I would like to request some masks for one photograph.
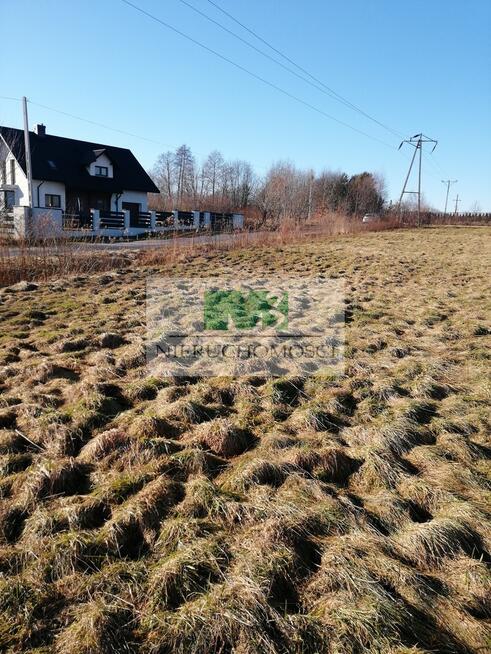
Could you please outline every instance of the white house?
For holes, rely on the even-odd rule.
[[[35,132],[29,132],[32,170],[32,204],[35,215],[41,213],[36,209],[51,210],[81,219],[89,218],[93,209],[103,214],[128,211],[131,225],[138,225],[142,214],[148,210],[147,193],[159,193],[158,189],[129,149],[99,144],[46,134],[45,125],[38,125]],[[15,207],[29,207],[24,136],[23,130],[0,126],[0,209],[9,210]]]
[[[210,230],[239,229],[243,227],[243,214],[196,211],[148,212],[147,193],[160,193],[158,189],[129,149],[121,148],[46,134],[45,125],[37,125],[36,132],[29,132],[32,175],[32,205],[29,210],[29,199],[24,134],[22,130],[0,126],[0,232],[20,237],[30,234],[35,236],[45,233],[43,225],[49,225],[50,235],[55,230],[68,236],[129,236],[178,230]]]

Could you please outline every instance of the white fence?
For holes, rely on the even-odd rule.
[[[151,212],[141,212],[136,215],[127,210],[119,212],[92,210],[86,214],[70,214],[57,209],[33,208],[30,212],[27,207],[13,207],[13,220],[7,224],[11,236],[15,238],[23,238],[30,236],[37,238],[58,237],[70,237],[74,238],[87,237],[136,237],[144,235],[156,235],[170,232],[229,231],[241,229],[244,223],[243,214],[193,211]]]

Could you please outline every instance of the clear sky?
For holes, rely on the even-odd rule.
[[[322,111],[388,143],[392,148],[348,129],[266,85],[117,0],[0,0],[1,29],[0,95],[26,96],[33,101],[159,142],[150,142],[106,129],[30,104],[30,126],[43,121],[51,133],[131,148],[146,168],[150,168],[161,151],[187,143],[199,159],[213,149],[220,149],[226,158],[248,159],[261,174],[275,160],[289,160],[304,168],[342,170],[350,174],[367,170],[384,174],[391,200],[398,198],[412,150],[397,153],[400,138],[312,87],[221,30],[178,0],[132,0],[135,4]],[[395,131],[410,136],[421,131],[439,141],[433,157],[426,156],[423,169],[423,189],[428,202],[443,209],[445,189],[441,179],[458,179],[449,196],[461,195],[461,209],[491,210],[491,0],[345,0],[341,2],[322,0],[215,0],[221,6],[331,88]],[[267,48],[204,0],[186,0],[263,50]],[[0,124],[22,127],[19,103],[0,98]]]

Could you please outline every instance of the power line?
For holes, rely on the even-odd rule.
[[[436,174],[433,170],[428,167],[426,168],[426,172],[436,180],[441,179],[441,172],[440,174]],[[423,159],[423,161],[431,161],[431,159],[425,158],[427,159]],[[425,157],[427,153],[423,151],[423,157]]]
[[[288,66],[287,66],[280,61],[254,45],[239,35],[217,21],[204,12],[185,0],[177,0],[188,7],[193,11],[200,15],[210,22],[216,25],[221,29],[271,61],[272,61],[300,79],[308,83],[321,92],[325,93],[324,89],[303,76]],[[332,98],[332,94],[328,94]]]
[[[391,149],[396,149],[394,146],[343,121],[333,116],[255,73],[183,32],[142,8],[127,0],[120,0],[124,3],[157,22],[186,39],[251,76],[281,93],[329,119],[334,121],[364,136],[382,144]],[[203,12],[201,12],[184,0],[179,0],[194,10],[203,15]],[[210,18],[210,20],[232,34],[235,34],[229,30]],[[330,91],[337,96],[339,95],[323,83],[318,81]],[[304,70],[279,51],[278,52],[302,70]],[[379,123],[395,134],[403,136],[401,134]],[[436,179],[439,178],[431,171],[427,172]],[[358,110],[373,120],[377,121],[361,110]],[[340,96],[343,102],[351,103]],[[315,79],[307,70],[305,73]],[[245,26],[242,27],[254,33]],[[259,38],[267,44],[262,38],[256,35]],[[212,3],[218,8],[218,4]],[[242,22],[237,21],[242,26]],[[274,46],[270,46],[275,50]],[[229,14],[223,10],[224,13]],[[235,19],[230,15],[233,20]]]
[[[21,102],[22,100],[22,98],[20,98],[9,96],[0,95],[0,99],[10,100],[13,101],[17,101]]]
[[[182,31],[128,0],[121,0],[121,2],[127,5],[182,37],[238,69],[244,72],[250,76],[284,95],[307,107],[325,117],[341,125],[370,139],[378,142],[391,149],[396,149],[394,146],[347,123],[331,115],[319,108],[293,94],[272,82],[250,70],[187,34]]]
[[[156,140],[130,132],[112,127],[99,122],[70,113],[64,110],[59,109],[27,99],[28,104],[34,105],[48,110],[77,120],[86,123],[100,127],[117,133],[149,142],[161,146],[173,148],[179,147],[177,145],[163,142]],[[22,102],[22,98],[0,95],[0,99],[13,101]],[[207,157],[209,153],[205,155],[204,153],[193,150],[194,153],[203,157]],[[258,170],[264,170],[267,168],[263,166],[258,166]]]
[[[69,112],[27,99],[28,103],[71,118],[93,125],[127,136],[152,143],[161,146],[165,147],[178,148],[175,144],[166,143],[130,132],[109,126],[99,122],[73,114]],[[0,99],[18,102],[22,102],[22,98],[0,95]],[[430,170],[426,171],[436,179],[438,177]],[[195,151],[196,154],[203,157],[208,156],[202,153]],[[267,168],[263,166],[258,168],[264,170]],[[390,147],[387,143],[381,142]],[[400,153],[406,158],[403,152]]]
[[[439,170],[440,173],[446,176],[446,173],[441,165],[438,160],[432,152],[430,152],[431,159]]]
[[[440,170],[439,166],[437,166],[436,162],[433,157],[429,157],[431,158],[428,158],[428,162],[432,165],[432,170],[436,172],[440,177],[443,173],[444,175],[443,171]]]
[[[159,145],[168,147],[168,144],[146,137],[109,126],[102,123],[81,117],[62,110],[58,109],[36,102],[29,100],[30,104],[58,113],[83,122],[87,123],[128,136],[139,139]]]
[[[322,82],[311,75],[306,71],[293,62],[292,63],[303,72],[301,74],[289,66],[283,63],[263,50],[257,47],[207,14],[196,7],[186,0],[178,0],[183,4],[204,18],[266,58],[319,91],[324,94],[347,107],[358,112],[368,118],[394,135],[403,137],[403,135],[388,127],[362,110],[352,103],[335,92]],[[224,13],[233,18],[230,14],[222,10]],[[211,3],[215,6],[220,9],[215,3]]]
[[[441,179],[442,174],[444,176],[447,174],[443,170],[439,164],[438,166],[436,160],[431,151],[423,152],[423,156],[427,158],[425,159],[432,167],[428,166],[426,170],[427,173],[436,179]],[[431,156],[426,157],[427,154]]]
[[[28,99],[28,103],[71,118],[87,123],[121,134],[156,144],[168,147],[174,147],[169,144],[165,143],[129,132],[109,126],[105,124],[70,113],[66,111],[45,105]],[[21,98],[0,95],[0,99],[3,99],[22,102]]]
[[[120,0],[125,3],[187,39],[257,79],[278,91],[302,104],[328,118],[352,130],[393,149],[393,146],[328,114],[320,109],[257,75],[251,71],[224,56],[177,29],[154,16],[137,6],[127,0]],[[28,102],[32,104],[86,123],[91,124],[125,135],[136,138],[167,147],[175,147],[177,146],[165,143],[106,125],[71,113],[29,100]],[[21,99],[16,97],[0,95],[1,99],[16,101],[21,101]],[[428,171],[432,176],[437,177],[430,171]]]
[[[347,106],[356,111],[393,134],[399,137],[404,138],[402,133],[388,126],[375,118],[331,88],[277,48],[256,32],[240,21],[222,7],[212,0],[206,0],[213,6],[249,33],[287,61],[322,87],[332,97]],[[179,0],[188,6],[192,6],[184,0]],[[191,7],[199,13],[203,13],[193,7]],[[210,18],[209,18],[213,22],[217,22]]]

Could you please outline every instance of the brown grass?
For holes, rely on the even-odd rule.
[[[193,256],[205,255],[213,252],[250,249],[256,247],[277,247],[343,235],[351,235],[416,227],[415,217],[406,218],[402,223],[399,215],[388,215],[379,221],[363,225],[361,220],[336,213],[323,213],[313,217],[308,225],[292,221],[286,221],[273,231],[244,231],[236,234],[228,240],[222,240],[219,234],[211,237],[208,243],[202,244],[198,238],[184,234],[164,238],[172,243],[163,248],[155,247],[139,253],[106,249],[102,251],[91,249],[90,243],[94,242],[100,246],[104,244],[104,239],[92,238],[90,242],[44,238],[39,240],[25,239],[0,243],[0,287],[28,281],[43,281],[54,278],[62,278],[68,275],[80,275],[97,273],[130,267],[136,262],[145,265],[155,265],[163,261],[172,262]],[[432,224],[487,224],[462,218],[456,219],[449,215],[445,218],[432,220]]]
[[[0,295],[0,317],[5,328],[0,335],[0,650],[10,653],[161,654],[255,653],[289,654],[483,654],[490,645],[491,478],[489,353],[488,228],[448,228],[305,237],[298,233],[270,235],[265,243],[243,240],[241,247],[186,248],[147,254],[111,272],[49,270],[49,280],[4,290]],[[145,275],[189,276],[215,274],[223,270],[244,275],[277,271],[344,279],[347,288],[346,367],[342,376],[263,377],[183,379],[147,377],[144,346]]]
[[[67,275],[90,274],[127,267],[131,263],[131,258],[123,253],[111,252],[106,251],[101,253],[91,250],[86,244],[56,239],[44,239],[40,241],[33,241],[27,239],[0,245],[0,287],[14,284],[24,281],[34,281],[47,280],[53,278],[62,278]]]

